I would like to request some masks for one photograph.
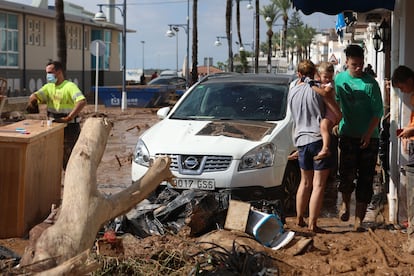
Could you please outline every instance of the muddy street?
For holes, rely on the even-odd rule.
[[[331,232],[324,234],[314,234],[303,228],[296,226],[294,217],[286,217],[285,231],[295,231],[295,236],[291,243],[279,250],[274,251],[256,242],[254,249],[264,252],[273,258],[274,266],[278,267],[279,275],[414,275],[414,257],[404,252],[407,239],[406,229],[400,229],[387,224],[387,206],[381,206],[378,218],[379,223],[371,224],[373,230],[360,233],[353,231],[353,216],[347,223],[337,220],[338,204],[340,198],[337,193],[335,180],[331,180],[327,187],[319,226]],[[123,112],[119,109],[100,107],[99,112],[106,114],[114,123],[106,148],[105,152],[97,172],[99,190],[104,193],[111,194],[123,189],[131,184],[131,158],[138,136],[148,128],[157,122],[156,109],[129,109]],[[127,248],[133,247],[133,251],[129,251],[130,257],[149,258],[159,254],[159,249],[191,251],[189,245],[200,240],[206,240],[217,243],[222,242],[231,246],[231,241],[235,239],[240,242],[239,234],[223,230],[219,230],[199,237],[189,237],[188,233],[184,231],[178,235],[156,236],[140,239],[134,239],[133,246],[129,244],[123,245]],[[17,238],[0,240],[0,245],[10,249],[18,254],[22,254],[27,243],[27,239]],[[294,251],[298,244],[307,239],[310,243],[299,253]],[[93,114],[94,106],[88,106],[83,112],[84,119]]]
[[[272,253],[288,264],[288,275],[294,271],[300,272],[304,275],[338,274],[351,275],[376,275],[380,274],[403,275],[412,275],[414,271],[414,258],[403,251],[408,237],[404,229],[398,229],[387,224],[387,205],[382,205],[377,208],[378,216],[375,216],[379,223],[370,223],[375,226],[375,237],[369,232],[358,233],[353,231],[353,217],[347,222],[343,222],[337,219],[340,197],[336,188],[336,180],[332,177],[327,186],[319,226],[332,232],[331,233],[314,235],[295,225],[294,217],[287,217],[285,228],[297,232],[294,241],[305,237],[311,237],[313,243],[302,255],[292,256],[289,247],[284,248]],[[121,113],[116,110],[108,110],[109,117],[114,116],[115,122],[113,134],[108,142],[107,149],[99,169],[98,182],[102,191],[109,192],[113,189],[117,189],[130,183],[130,155],[134,147],[139,134],[157,121],[155,110],[137,109],[131,109],[125,114],[115,115]],[[115,157],[116,153],[121,158],[121,167]],[[381,245],[375,238],[376,236],[386,244]],[[354,205],[351,205],[351,212],[354,212]]]

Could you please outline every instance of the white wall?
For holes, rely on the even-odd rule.
[[[401,147],[401,141],[395,137],[395,130],[408,124],[411,112],[411,106],[409,100],[410,95],[403,94],[391,88],[391,126],[390,130],[391,138],[391,158],[390,162],[391,168],[391,173],[389,198],[390,208],[390,222],[395,223],[398,221],[406,220],[407,213],[406,212],[407,203],[406,192],[406,185],[407,183],[405,173],[400,173],[401,167],[405,165],[407,161],[407,155]],[[414,49],[414,38],[412,35],[412,26],[414,26],[414,17],[410,11],[414,11],[414,1],[404,0],[396,0],[396,4],[392,20],[392,30],[391,74],[398,65],[406,65],[414,70],[414,52],[411,50]],[[392,207],[393,201],[398,202],[398,216]]]

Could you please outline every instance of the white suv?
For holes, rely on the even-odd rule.
[[[136,146],[132,167],[132,180],[136,181],[146,173],[151,159],[166,155],[172,159],[171,170],[175,176],[174,189],[230,190],[235,197],[245,200],[272,199],[283,199],[285,212],[294,210],[296,192],[300,179],[300,173],[297,161],[288,161],[288,155],[295,150],[292,139],[292,122],[291,115],[287,108],[287,98],[291,77],[286,75],[225,74],[206,77],[188,90],[171,110],[167,107],[161,108],[157,113],[162,120],[143,133]],[[167,182],[161,185],[172,185]]]

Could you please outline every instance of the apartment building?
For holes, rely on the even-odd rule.
[[[45,66],[48,61],[57,59],[57,41],[55,11],[53,6],[48,6],[48,1],[38,0],[36,6],[31,6],[0,0],[0,77],[7,79],[7,93],[9,98],[26,96],[41,87],[45,81]],[[122,37],[123,26],[109,22],[104,24],[93,21],[94,14],[86,11],[82,7],[65,1],[65,22],[67,46],[67,78],[77,83],[88,98],[94,97],[90,89],[95,82],[95,63],[96,58],[90,48],[91,42],[95,40],[102,40],[105,45],[105,54],[99,57],[99,85],[119,85],[122,81],[121,63]]]

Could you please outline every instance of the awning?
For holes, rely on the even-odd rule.
[[[331,15],[335,15],[340,13],[344,11],[365,12],[375,9],[384,8],[382,9],[394,10],[395,0],[291,0],[291,1],[296,9],[301,10],[304,14],[308,15],[316,12],[320,12]]]

